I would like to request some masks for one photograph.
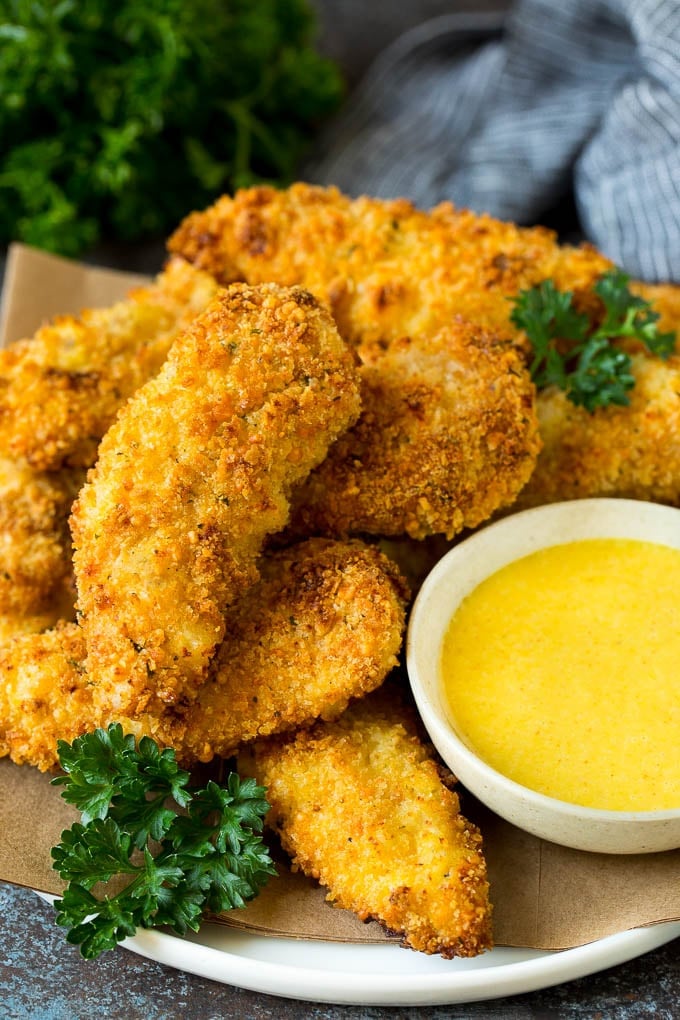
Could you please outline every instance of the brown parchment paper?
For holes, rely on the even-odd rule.
[[[561,949],[583,944],[622,930],[680,919],[680,851],[634,856],[599,855],[570,850],[533,837],[508,824],[463,793],[464,812],[479,825],[484,837],[491,882],[496,944],[545,949]],[[46,317],[115,301],[145,278],[136,275],[86,267],[15,244],[9,252],[0,318],[0,346],[31,333]],[[4,760],[0,762],[0,879],[57,895],[63,886],[51,867],[50,848],[77,816],[61,799],[58,788],[50,787],[50,777]],[[293,874],[282,859],[278,876],[246,910],[220,916],[216,921],[260,934],[354,942],[382,942],[391,938],[375,923],[363,924],[350,913],[327,905],[323,891],[299,874]]]

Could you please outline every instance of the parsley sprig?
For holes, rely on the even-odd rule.
[[[120,724],[113,724],[106,730],[98,729],[69,743],[59,741],[59,760],[66,774],[53,780],[54,785],[63,785],[62,797],[81,811],[82,820],[63,832],[60,843],[52,849],[53,867],[68,884],[56,904],[58,924],[68,928],[67,941],[79,945],[84,958],[93,958],[134,933],[136,929],[167,925],[180,934],[197,930],[205,909],[215,912],[241,907],[258,893],[275,870],[260,834],[268,806],[262,787],[231,772],[224,787],[210,780],[202,790],[189,788],[189,774],[178,767],[173,749],[161,749],[147,736],[137,745],[133,735],[124,735]]]
[[[574,305],[572,292],[558,290],[552,280],[543,281],[539,286],[519,292],[511,316],[512,322],[524,331],[532,345],[534,354],[530,367],[531,375],[538,388],[554,385],[565,391],[570,401],[592,413],[598,407],[629,404],[628,392],[635,384],[630,356],[612,343],[618,338],[629,337],[641,341],[650,352],[664,359],[674,351],[675,334],[659,332],[657,324],[659,316],[644,299],[631,293],[628,287],[630,278],[618,268],[602,275],[593,288],[603,303],[604,314],[599,325],[593,327],[588,316],[577,311]]]
[[[101,241],[129,241],[166,235],[191,208],[201,208],[222,193],[265,180],[282,184],[294,179],[300,160],[322,124],[339,106],[344,91],[338,66],[316,51],[314,6],[307,0],[114,0],[6,0],[0,6],[0,245],[15,240],[73,256]]]

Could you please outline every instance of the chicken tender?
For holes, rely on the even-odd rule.
[[[537,408],[543,448],[534,472],[515,505],[519,509],[557,501],[600,496],[625,497],[680,505],[680,351],[666,361],[652,355],[637,341],[627,339],[616,342],[631,355],[635,385],[629,392],[629,406],[611,405],[591,413],[573,405],[561,390],[551,386],[538,393]],[[648,301],[659,316],[659,331],[680,334],[680,287],[673,285],[654,285],[632,282],[631,291]]]
[[[399,702],[395,692],[383,689],[355,703],[334,723],[321,723],[289,740],[274,738],[258,742],[238,757],[239,771],[266,786],[271,809],[267,817],[296,866],[328,888],[328,897],[335,905],[354,911],[362,920],[377,919],[386,929],[401,934],[406,946],[428,953],[439,953],[446,958],[475,955],[492,945],[486,869],[478,830],[461,816],[457,794],[442,780],[442,773],[417,735],[414,718]]]
[[[364,197],[352,200],[335,189],[296,184],[285,191],[262,187],[240,191],[232,198],[224,195],[209,209],[189,215],[169,240],[169,249],[226,283],[238,280],[303,285],[331,307],[341,334],[360,348],[403,338],[433,336],[458,315],[505,338],[521,336],[510,320],[512,305],[507,299],[549,277],[559,289],[574,290],[581,306],[598,306],[591,285],[612,263],[591,247],[559,247],[553,232],[543,227],[523,228],[444,203],[426,214],[404,199],[388,201]]]
[[[40,633],[53,628],[61,621],[73,621],[75,617],[75,593],[71,584],[66,583],[54,595],[48,606],[39,614],[28,615],[24,613],[8,612],[0,612],[0,647],[4,646],[17,636]]]
[[[534,472],[516,504],[518,509],[557,501],[600,496],[626,497],[680,505],[680,355],[673,355],[665,362],[653,356],[632,354],[632,368],[636,386],[629,392],[630,406],[608,406],[591,413],[572,404],[561,390],[551,386],[538,395],[538,411],[543,447]]]
[[[261,563],[262,579],[228,612],[227,637],[218,652],[213,673],[199,693],[186,718],[180,754],[190,761],[211,759],[215,755],[228,758],[244,742],[340,715],[351,698],[362,696],[377,687],[396,664],[405,622],[406,587],[395,567],[378,549],[358,542],[336,542],[314,539],[266,557]]]
[[[57,740],[64,739],[70,741],[90,729],[94,716],[91,685],[87,681],[84,667],[85,647],[81,628],[73,623],[59,623],[53,629],[40,633],[25,633],[0,646],[0,757],[10,755],[17,764],[32,764],[44,771],[57,765]]]
[[[413,340],[407,337],[392,342],[386,351],[378,347],[367,354],[362,369],[362,414],[358,423],[335,443],[326,459],[295,493],[292,529],[297,534],[365,532],[385,536],[407,535],[419,540],[436,533],[451,537],[465,527],[475,527],[500,507],[513,503],[519,487],[530,478],[540,446],[533,391],[517,348],[463,321],[456,321],[430,338]]]
[[[659,316],[658,327],[661,332],[673,332],[680,336],[680,286],[673,284],[649,284],[635,281],[630,284],[630,290],[651,304],[654,310]]]
[[[93,689],[86,672],[86,647],[81,627],[61,625],[51,632],[18,639],[0,650],[0,754],[9,754],[17,764],[32,764],[44,770],[57,765],[56,746],[59,739],[70,741],[83,733],[115,721],[138,737],[148,735],[164,746],[173,746],[184,764],[231,754],[244,741],[339,715],[350,700],[376,688],[395,664],[403,633],[405,589],[391,562],[374,548],[358,543],[337,543],[315,539],[263,559],[261,579],[226,613],[227,638],[216,656],[212,672],[188,711],[172,707],[158,713],[143,713],[133,719],[111,709],[103,711],[93,703]]]
[[[527,347],[526,337],[510,322],[511,297],[550,278],[559,290],[573,292],[576,308],[598,320],[602,304],[592,288],[597,279],[613,264],[591,246],[559,246],[553,233],[543,228],[522,228],[445,204],[425,214],[402,200],[384,201],[363,197],[352,201],[335,190],[296,185],[284,192],[260,187],[219,199],[210,209],[189,216],[170,240],[170,249],[222,279],[271,280],[304,285],[330,303],[342,334],[357,344],[361,357],[376,342],[388,345],[405,337],[430,337],[456,314]],[[675,450],[677,431],[673,387],[677,385],[676,366],[635,364],[649,406],[634,392],[631,409],[610,407],[592,416],[572,406],[552,388],[539,396],[540,435],[547,446],[518,506],[584,495],[616,495],[679,502],[680,484]],[[660,330],[680,332],[680,287],[633,282],[630,289],[652,303],[660,315]],[[339,503],[349,472],[341,463],[337,474],[324,467],[328,492],[314,488],[320,522],[332,514],[327,504]],[[381,486],[361,463],[359,484],[380,497]],[[401,476],[397,471],[392,476],[395,492],[400,490]],[[413,454],[414,467],[420,460],[417,447]],[[307,513],[312,520],[316,510],[313,504]],[[669,413],[666,426],[659,418]]]
[[[221,293],[174,344],[160,373],[132,396],[101,443],[98,462],[75,504],[71,521],[79,614],[88,648],[86,668],[99,709],[133,716],[148,709],[154,697],[163,705],[191,701],[206,678],[210,660],[225,633],[224,611],[257,576],[255,561],[266,535],[280,530],[288,519],[290,489],[324,458],[329,446],[358,416],[359,396],[354,361],[327,312],[306,291],[268,285],[257,288],[236,285]]]
[[[50,473],[36,472],[26,465],[0,456],[0,615],[12,617],[39,616],[49,612],[56,595],[71,575],[71,543],[68,527],[68,518],[73,501],[84,479],[83,473],[75,470]]]
[[[32,338],[20,340],[0,350],[0,449],[15,459],[24,459],[38,470],[55,470],[63,464],[87,467],[94,463],[98,443],[126,399],[161,368],[174,337],[204,309],[219,289],[210,275],[196,270],[181,259],[172,259],[151,286],[134,289],[128,299],[105,309],[85,310],[80,317],[63,316],[40,328]]]
[[[545,228],[522,228],[445,204],[426,214],[404,200],[350,199],[336,190],[297,184],[284,192],[260,187],[224,197],[208,210],[190,215],[169,241],[169,248],[224,281],[301,283],[330,305],[341,334],[356,346],[362,363],[363,413],[357,428],[344,439],[298,496],[300,532],[430,535],[453,536],[464,527],[474,527],[498,509],[511,503],[530,475],[540,445],[533,406],[534,390],[520,359],[503,342],[512,340],[525,349],[527,340],[511,321],[511,297],[547,278],[575,293],[580,309],[593,312],[600,306],[592,285],[612,264],[592,248],[562,248]],[[445,374],[447,331],[450,336],[451,372]]]

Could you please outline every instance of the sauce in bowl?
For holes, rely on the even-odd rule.
[[[508,564],[481,582],[459,605],[444,636],[441,663],[442,683],[452,723],[461,738],[493,768],[514,781],[553,798],[588,807],[619,811],[651,811],[680,808],[680,550],[640,540],[595,538],[545,548]]]

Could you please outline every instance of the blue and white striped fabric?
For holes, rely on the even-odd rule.
[[[460,205],[523,223],[534,223],[573,188],[584,234],[631,275],[651,281],[680,281],[680,0],[519,0],[504,22],[498,15],[453,14],[429,21],[403,36],[381,55],[323,142],[305,175],[308,180],[335,184],[350,194],[366,193],[384,197],[407,196],[425,208],[447,198]]]

